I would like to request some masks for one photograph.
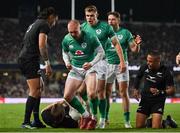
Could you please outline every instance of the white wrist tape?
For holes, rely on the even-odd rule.
[[[45,63],[46,67],[48,65],[50,65],[50,61],[48,60],[46,60]]]

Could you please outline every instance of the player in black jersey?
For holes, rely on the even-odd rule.
[[[43,120],[47,125],[52,127],[55,128],[78,128],[79,124],[78,123],[79,118],[80,120],[80,115],[76,110],[71,107],[63,100],[61,101],[59,101],[55,103],[51,104],[46,107],[41,111],[41,115]],[[72,111],[74,111],[74,115],[77,115],[77,119],[73,119],[72,114],[71,116]]]
[[[141,85],[143,86],[141,92],[141,100],[138,107],[136,115],[136,126],[137,128],[141,128],[145,127],[147,118],[151,115],[152,115],[152,128],[162,128],[162,119],[164,108],[166,96],[168,96],[174,94],[175,92],[173,77],[172,73],[170,71],[165,65],[161,64],[161,60],[160,55],[158,51],[152,51],[148,53],[147,58],[147,64],[141,66],[138,72],[134,82],[134,87],[133,94],[136,99],[139,100],[140,83],[144,83]]]
[[[26,78],[27,83],[29,88],[29,92],[26,104],[25,111],[24,121],[22,124],[22,128],[27,128],[31,129],[36,127],[39,128],[43,128],[45,127],[39,119],[39,108],[41,96],[41,89],[42,82],[40,78],[40,72],[39,74],[40,66],[40,57],[44,60],[45,64],[46,75],[49,76],[51,75],[52,71],[48,57],[48,52],[46,47],[47,43],[47,36],[52,26],[54,26],[57,20],[57,15],[54,8],[52,7],[48,7],[42,11],[34,23],[29,26],[25,34],[22,44],[22,48],[18,58],[18,62],[20,69],[22,73]],[[32,111],[33,111],[34,117],[34,121],[30,124],[30,119]]]

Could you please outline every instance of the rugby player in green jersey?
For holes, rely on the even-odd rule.
[[[118,56],[112,56],[112,58],[108,58],[107,75],[107,83],[106,87],[107,97],[107,107],[106,118],[108,119],[109,108],[110,106],[108,98],[109,98],[112,90],[112,86],[115,79],[117,79],[118,83],[119,93],[122,99],[125,121],[125,128],[130,128],[132,127],[130,123],[130,104],[128,91],[129,83],[129,76],[128,65],[128,61],[127,52],[129,47],[131,51],[134,52],[138,53],[140,49],[141,38],[138,34],[135,39],[133,37],[130,31],[124,28],[120,27],[120,22],[121,22],[120,18],[120,14],[117,12],[109,12],[108,15],[108,24],[112,26],[114,30],[117,35],[119,41],[123,50],[124,58],[124,59],[126,63],[126,68],[127,68],[125,72],[121,73],[118,68],[119,60]]]
[[[119,63],[119,68],[120,72],[124,72],[126,69],[125,63],[121,46],[112,28],[108,23],[104,22],[98,20],[98,13],[97,9],[94,5],[90,5],[85,8],[85,12],[86,22],[85,22],[81,25],[82,29],[91,33],[97,36],[105,52],[105,56],[104,59],[99,62],[98,63],[96,69],[97,69],[98,79],[98,88],[97,86],[98,94],[98,98],[96,99],[90,100],[90,107],[93,108],[93,114],[95,119],[97,119],[97,107],[99,103],[100,119],[99,124],[99,128],[105,128],[105,123],[106,97],[105,93],[106,75],[106,70],[107,62],[108,58],[111,58],[111,56],[118,55]],[[98,100],[99,98],[99,102],[98,104]],[[110,48],[113,47],[113,49]],[[111,51],[112,49],[113,51],[113,52]]]
[[[68,70],[70,70],[65,85],[64,95],[64,99],[74,108],[79,112],[82,116],[80,124],[80,129],[95,129],[95,126],[91,126],[91,123],[93,123],[93,119],[91,119],[89,112],[84,108],[80,102],[75,96],[75,94],[78,89],[84,80],[87,88],[87,93],[90,98],[90,100],[94,98],[96,91],[96,70],[94,69],[94,65],[100,60],[104,57],[104,53],[103,49],[97,37],[96,36],[89,33],[80,29],[80,25],[79,21],[75,20],[71,20],[68,24],[68,32],[69,32],[64,38],[62,42],[63,59]]]

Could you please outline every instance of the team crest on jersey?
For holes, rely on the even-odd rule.
[[[123,35],[119,35],[117,36],[120,41],[123,37]]]
[[[81,47],[85,49],[87,47],[87,43],[83,42],[81,45]]]
[[[75,47],[73,45],[69,45],[69,49],[73,49]]]
[[[102,30],[101,32],[101,29],[97,29],[96,32],[97,34],[101,34]]]
[[[85,53],[83,51],[79,50],[78,49],[75,53],[75,55],[83,55]]]

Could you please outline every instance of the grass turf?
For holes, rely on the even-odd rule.
[[[165,104],[164,120],[169,113],[176,121],[179,127],[177,128],[157,129],[137,129],[135,128],[129,129],[125,129],[124,126],[124,120],[122,108],[122,105],[117,103],[113,103],[112,105],[111,103],[110,116],[110,125],[103,130],[97,129],[90,132],[180,132],[180,113],[179,115],[180,109],[180,104]],[[24,112],[24,108],[25,104],[0,104],[0,132],[47,132],[83,132],[88,130],[71,129],[59,128],[52,128],[48,127],[44,129],[35,129],[31,130],[25,129],[21,129],[20,126],[23,120]],[[135,125],[135,116],[136,110],[138,106],[137,104],[131,104],[131,123],[134,128]],[[45,107],[48,104],[41,104],[41,109]]]

